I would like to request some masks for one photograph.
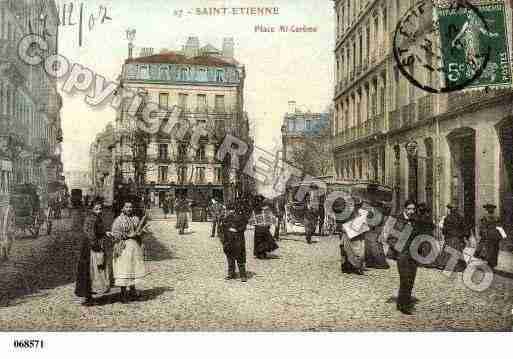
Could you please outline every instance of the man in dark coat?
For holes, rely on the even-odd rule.
[[[497,206],[490,204],[486,204],[484,207],[488,213],[481,219],[479,232],[480,234],[480,240],[477,247],[475,256],[486,261],[491,268],[495,268],[498,264],[499,244],[501,239],[503,239],[500,233],[497,229],[497,227],[502,227],[502,222],[494,213]]]
[[[246,253],[244,232],[245,232],[247,224],[247,218],[242,209],[237,207],[233,203],[226,207],[229,213],[224,217],[221,225],[222,227],[222,238],[223,250],[227,258],[228,270],[228,274],[225,279],[229,280],[235,278],[235,265],[236,261],[239,269],[240,277],[242,282],[247,282],[246,263]]]
[[[395,249],[398,254],[397,264],[400,280],[400,285],[397,300],[397,309],[405,314],[411,315],[413,310],[414,300],[412,296],[412,292],[417,272],[417,263],[412,257],[410,253],[410,246],[416,235],[415,223],[414,218],[416,211],[416,203],[412,200],[406,200],[403,211],[392,218],[395,219],[395,225],[392,227],[393,220],[386,224],[384,231],[384,238],[389,240],[391,246],[397,246]]]
[[[306,240],[308,244],[312,244],[312,235],[314,234],[317,223],[317,211],[314,204],[312,202],[311,198],[308,194],[305,198],[304,222]]]
[[[273,204],[273,213],[277,220],[277,222],[274,233],[274,240],[279,242],[280,238],[280,230],[283,225],[283,222],[285,214],[285,201],[282,195],[274,199]]]

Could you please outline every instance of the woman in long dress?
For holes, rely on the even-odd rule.
[[[442,232],[444,236],[444,248],[447,247],[454,249],[463,254],[463,252],[466,246],[465,237],[467,235],[464,220],[458,212],[457,206],[448,203],[447,207],[449,211],[448,215],[443,219]],[[439,268],[443,270],[449,270],[453,268],[447,268],[447,264],[450,263],[452,256],[452,251],[448,251],[442,250],[438,262]],[[466,264],[462,257],[457,262],[453,271],[458,272],[465,270]]]
[[[104,242],[106,233],[102,218],[102,205],[99,203],[95,203],[91,212],[84,221],[84,230],[85,236],[83,240],[80,255],[77,271],[77,277],[75,289],[75,294],[86,299],[81,305],[88,306],[94,305],[93,294],[101,294],[106,293],[109,289],[109,281],[106,272],[106,266],[104,252]]]
[[[367,223],[367,219],[368,211],[363,210],[361,207],[362,202],[356,202],[354,213],[351,219],[342,225],[342,230],[340,234],[341,266],[342,272],[347,273],[355,273],[362,276],[365,265],[365,233],[370,229]]]
[[[259,259],[265,259],[268,253],[278,249],[278,246],[272,235],[270,231],[270,227],[274,220],[274,216],[273,215],[270,207],[266,204],[261,204],[256,207],[254,212],[255,216],[254,231],[254,256]]]
[[[485,260],[491,268],[495,268],[498,264],[499,244],[502,237],[497,228],[502,226],[500,219],[494,215],[494,213],[496,206],[491,204],[487,204],[483,207],[489,212],[481,219],[480,226],[480,240],[476,252],[475,257]]]
[[[386,217],[389,215],[389,210],[387,210],[379,203],[373,203],[373,215],[377,216],[375,220],[368,223],[370,230],[365,233],[365,265],[367,268],[384,269],[389,269],[390,267],[387,262],[383,244],[380,240],[380,235],[382,232]]]
[[[112,231],[110,234],[114,239],[115,242],[113,252],[113,269],[115,281],[115,285],[121,287],[121,302],[126,303],[132,300],[138,300],[140,297],[136,289],[136,285],[140,284],[142,280],[147,274],[144,261],[144,251],[141,237],[143,228],[140,225],[140,219],[136,216],[132,215],[132,203],[125,202],[120,216],[116,218],[112,226]],[[129,291],[127,294],[127,287],[129,287]]]

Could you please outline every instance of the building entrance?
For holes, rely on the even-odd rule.
[[[476,166],[475,161],[476,141],[475,130],[471,128],[461,128],[451,132],[448,136],[451,154],[451,198],[453,203],[457,205],[460,211],[464,217],[467,225],[472,228],[475,226],[475,170]]]
[[[513,225],[513,119],[509,119],[502,124],[498,131],[501,151],[500,172],[500,198],[501,216],[507,228],[511,228]]]

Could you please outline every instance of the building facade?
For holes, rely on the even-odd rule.
[[[0,0],[0,7],[0,171],[1,202],[4,207],[9,199],[9,193],[14,185],[29,183],[36,185],[41,195],[43,207],[47,203],[48,195],[57,192],[64,184],[62,173],[61,151],[62,133],[60,112],[63,101],[57,91],[56,80],[48,75],[42,66],[30,66],[20,60],[17,53],[18,42],[27,34],[37,34],[46,38],[49,45],[44,56],[56,55],[58,48],[58,16],[55,1],[33,0]]]
[[[167,110],[177,106],[180,112],[180,120],[188,120],[192,128],[200,124],[213,124],[215,128],[211,128],[200,138],[198,147],[191,146],[187,136],[182,139],[177,139],[172,135],[160,132],[149,137],[145,150],[144,165],[144,181],[146,193],[152,204],[157,206],[167,194],[184,194],[189,198],[199,202],[206,201],[209,197],[214,196],[222,200],[229,200],[243,185],[239,175],[214,158],[218,147],[227,133],[234,135],[245,141],[250,141],[248,117],[243,111],[243,97],[245,70],[234,58],[234,43],[232,38],[224,38],[222,51],[209,44],[200,47],[198,38],[190,37],[182,50],[176,52],[165,50],[153,56],[153,49],[144,48],[140,57],[127,59],[123,67],[122,84],[123,88],[144,93],[145,103],[151,102],[159,105],[160,110],[153,113],[154,116],[166,116]],[[118,111],[116,122],[115,172],[118,179],[126,185],[131,182],[136,184],[134,163],[142,159],[134,157],[133,139],[129,137],[130,131],[126,131],[128,105],[123,103]]]
[[[332,113],[313,113],[309,111],[304,112],[297,108],[295,101],[289,101],[289,111],[284,115],[282,127],[282,159],[314,177],[332,175],[333,167],[333,160],[331,144],[331,125]]]
[[[445,214],[445,205],[451,202],[456,204],[470,226],[477,226],[485,210],[481,207],[486,203],[495,204],[507,223],[513,223],[512,210],[511,97],[511,89],[466,90],[442,94],[431,94],[413,85],[399,71],[392,53],[392,42],[396,24],[413,2],[402,0],[338,0],[334,1],[336,17],[336,80],[334,100],[335,114],[333,130],[335,166],[338,179],[361,179],[392,186],[395,193],[394,207],[397,211],[408,197],[428,204],[436,220]],[[414,76],[431,85],[441,83],[441,75],[435,76],[426,69],[420,70]],[[407,144],[417,148],[414,152],[408,150]]]
[[[112,205],[113,201],[113,180],[114,174],[112,173],[113,163],[114,128],[114,127],[110,122],[102,132],[97,135],[90,147],[90,174],[92,191],[94,196],[103,197],[105,205]]]
[[[82,194],[92,196],[94,195],[93,188],[93,182],[90,171],[86,170],[68,170],[64,172],[66,186],[70,192],[74,189],[78,189],[82,190]]]

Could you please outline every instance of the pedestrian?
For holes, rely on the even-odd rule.
[[[370,230],[370,228],[367,223],[368,211],[362,209],[362,201],[356,198],[353,213],[350,219],[342,225],[342,229],[340,233],[341,268],[343,273],[355,273],[359,275],[364,275],[365,243],[365,233]]]
[[[175,197],[174,193],[171,193],[169,197],[169,210],[171,215],[175,214],[174,213],[174,209],[176,200]]]
[[[318,222],[319,236],[323,236],[324,234],[325,209],[324,207],[325,203],[325,195],[321,195],[319,198],[319,206],[317,212],[318,218]]]
[[[397,215],[391,217],[385,226],[383,235],[385,240],[389,240],[391,246],[396,246],[395,250],[398,252],[397,264],[400,280],[400,284],[397,299],[397,309],[403,313],[409,315],[413,314],[414,304],[414,299],[412,296],[412,291],[414,286],[417,270],[417,263],[412,257],[410,253],[410,245],[416,235],[414,222],[416,210],[416,203],[412,200],[407,200],[404,205],[403,211]]]
[[[272,202],[272,211],[274,216],[275,216],[277,223],[276,223],[273,236],[275,241],[279,241],[280,239],[280,231],[281,227],[283,224],[284,208],[282,205],[283,199],[282,201],[282,196],[277,196]]]
[[[502,228],[502,221],[494,214],[496,206],[492,204],[485,204],[483,207],[488,213],[481,219],[479,228],[480,238],[476,251],[475,257],[486,261],[491,268],[495,268],[498,263],[499,245],[500,241],[503,237],[497,227]]]
[[[429,237],[434,239],[434,235],[435,225],[429,209],[426,203],[420,203],[417,207],[417,211],[415,219],[416,229],[416,235],[419,236],[420,235],[425,236],[425,238]],[[426,258],[430,255],[433,250],[436,253],[440,253],[439,247],[432,247],[433,241],[422,241],[419,246],[418,253],[421,257]],[[433,263],[422,264],[426,267],[436,267],[435,261],[431,262]]]
[[[167,196],[162,200],[161,204],[163,209],[164,214],[164,218],[167,218],[167,216],[169,212],[169,202]]]
[[[389,269],[390,267],[386,260],[386,256],[384,250],[382,241],[377,240],[382,232],[386,216],[389,216],[389,210],[379,202],[374,202],[370,211],[370,216],[379,216],[379,218],[367,222],[370,228],[369,232],[365,232],[365,264],[366,268],[385,269]]]
[[[144,261],[144,256],[142,240],[142,235],[145,229],[144,224],[144,218],[141,220],[133,214],[132,202],[124,201],[121,214],[113,222],[111,235],[114,239],[113,260],[113,269],[115,281],[115,285],[121,287],[120,299],[122,303],[127,303],[132,300],[136,300],[140,299],[140,295],[137,291],[136,287],[147,274]],[[129,290],[127,293],[127,286]]]
[[[463,218],[460,214],[456,205],[450,204],[447,205],[448,213],[445,217],[442,224],[442,233],[444,237],[444,250],[442,250],[439,257],[438,266],[441,269],[452,269],[450,268],[446,268],[453,255],[451,251],[445,251],[446,247],[451,248],[458,251],[461,255],[454,268],[454,272],[459,272],[464,271],[466,267],[466,263],[463,259],[463,252],[466,246],[465,236],[467,236],[465,223]]]
[[[190,210],[189,204],[185,197],[185,196],[182,195],[178,200],[176,204],[177,220],[176,227],[179,231],[179,234],[184,234],[185,229],[189,228],[188,227],[188,213]]]
[[[244,233],[247,225],[247,218],[244,214],[242,209],[237,207],[233,204],[229,204],[227,207],[227,215],[223,219],[221,226],[222,226],[222,234],[221,238],[223,246],[223,250],[227,259],[228,273],[225,279],[230,280],[235,278],[235,263],[237,263],[239,270],[241,281],[246,283],[247,279],[246,264],[246,253]]]
[[[103,294],[109,291],[109,282],[106,275],[106,267],[103,243],[105,239],[106,232],[104,226],[102,216],[102,203],[93,203],[92,211],[87,216],[84,222],[84,237],[81,248],[77,271],[77,276],[75,288],[75,294],[79,297],[86,298],[82,305],[87,306],[91,306],[96,304],[93,298],[93,294]]]
[[[220,224],[219,222],[221,218],[221,216],[224,211],[224,206],[218,202],[215,198],[211,198],[211,203],[209,207],[209,211],[212,218],[212,226],[210,238],[215,238],[216,234],[216,228],[217,230]]]
[[[271,233],[270,228],[271,225],[276,222],[269,205],[262,200],[256,207],[254,211],[254,249],[253,253],[256,258],[261,259],[267,258],[267,254],[279,248]]]
[[[317,213],[312,202],[311,197],[308,193],[305,197],[304,221],[305,233],[307,243],[310,244],[312,243],[312,236],[315,232],[317,221]]]

